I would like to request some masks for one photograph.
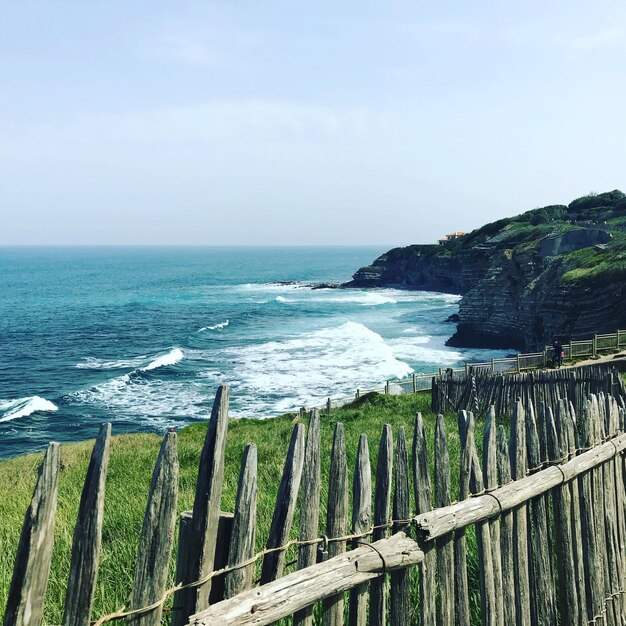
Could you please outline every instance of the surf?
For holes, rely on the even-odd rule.
[[[199,333],[207,331],[216,330],[220,330],[225,328],[229,326],[229,321],[228,319],[223,322],[213,325],[207,326],[200,328],[197,332]]]
[[[39,396],[30,396],[6,402],[0,402],[0,411],[4,412],[0,418],[0,422],[6,422],[40,412],[53,412],[58,410],[57,406],[48,400]]]

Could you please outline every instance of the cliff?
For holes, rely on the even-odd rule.
[[[577,199],[568,205],[552,205],[488,224],[468,234],[440,245],[416,245],[390,250],[368,266],[359,269],[346,287],[399,287],[461,294],[457,332],[448,340],[449,345],[469,347],[501,347],[528,350],[538,349],[555,338],[567,339],[626,328],[626,307],[622,304],[626,291],[626,196],[618,190]]]

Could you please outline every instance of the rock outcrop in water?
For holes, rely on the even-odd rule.
[[[618,190],[576,199],[567,206],[557,205],[532,210],[515,217],[497,221],[442,245],[416,245],[390,250],[368,266],[359,269],[346,287],[396,287],[462,294],[457,330],[448,345],[468,347],[501,347],[531,350],[540,348],[557,336],[563,339],[582,337],[626,327],[626,197]]]

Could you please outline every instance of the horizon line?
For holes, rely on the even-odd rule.
[[[390,248],[421,244],[387,244],[383,243],[379,244],[327,244],[323,243],[301,244],[183,244],[141,244],[129,243],[119,244],[115,243],[81,244],[59,244],[55,243],[37,244],[25,244],[0,243],[0,248],[341,248],[346,248],[385,247]]]

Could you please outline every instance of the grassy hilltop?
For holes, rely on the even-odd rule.
[[[565,250],[559,254],[576,266],[577,272],[565,271],[559,277],[561,281],[567,282],[587,276],[626,271],[626,195],[619,190],[597,194],[591,194],[574,200],[568,205],[551,205],[530,210],[515,216],[494,221],[460,237],[449,239],[442,244],[422,245],[412,245],[393,249],[381,256],[388,262],[411,261],[418,255],[424,261],[455,259],[464,253],[483,248],[519,252],[540,251],[542,241],[548,238],[556,238],[566,233],[589,229],[601,230],[610,233],[605,247],[598,249],[594,244],[587,246],[580,245],[579,250]],[[363,268],[354,275],[357,282],[359,273],[367,268]],[[375,262],[370,268],[374,268],[379,264]],[[456,289],[462,292],[467,289]]]

